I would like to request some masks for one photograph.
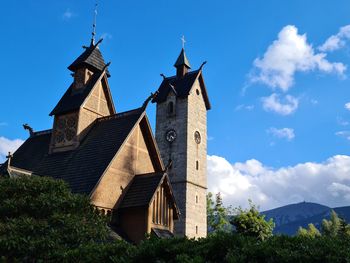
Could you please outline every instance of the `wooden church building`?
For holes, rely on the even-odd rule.
[[[27,175],[46,176],[66,181],[74,193],[85,194],[89,196],[93,205],[105,213],[111,214],[113,229],[122,237],[136,243],[145,238],[145,234],[153,234],[159,237],[171,237],[175,234],[193,237],[206,236],[206,111],[210,106],[200,69],[194,72],[189,72],[189,64],[183,49],[176,64],[178,75],[171,78],[165,78],[158,91],[147,99],[141,107],[125,112],[116,112],[108,82],[110,74],[99,48],[100,41],[95,44],[93,38],[91,44],[84,51],[68,68],[73,74],[73,81],[50,114],[54,118],[52,129],[34,132],[28,125],[24,127],[30,131],[30,136],[0,169],[0,174],[12,176]],[[149,101],[157,103],[157,143],[152,131],[145,110]],[[200,127],[192,127],[197,122]],[[173,165],[165,167],[164,163]]]

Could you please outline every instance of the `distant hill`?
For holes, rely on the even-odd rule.
[[[262,212],[261,213],[266,215],[266,219],[274,218],[273,219],[276,225],[274,231],[275,234],[281,234],[294,235],[297,231],[300,226],[305,228],[309,223],[313,223],[316,227],[320,228],[323,218],[329,219],[330,215],[332,209],[341,217],[350,223],[350,206],[333,208],[315,203],[305,202],[301,203],[293,204]]]

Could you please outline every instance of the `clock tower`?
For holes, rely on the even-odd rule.
[[[206,160],[207,156],[207,112],[210,108],[210,104],[202,72],[203,64],[198,70],[190,71],[191,67],[183,48],[178,58],[175,63],[176,75],[169,77],[163,76],[163,80],[153,101],[157,103],[156,116],[156,140],[158,144],[163,161],[171,163],[169,170],[169,175],[175,198],[177,202],[181,214],[179,219],[175,224],[175,233],[180,236],[194,237],[197,238],[207,236],[207,223],[206,204],[207,182]]]

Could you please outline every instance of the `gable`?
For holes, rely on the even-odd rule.
[[[106,116],[114,114],[115,112],[114,106],[108,85],[108,84],[107,80],[105,75],[92,89],[82,105],[83,107],[84,108],[101,116]]]
[[[113,159],[95,187],[91,194],[91,199],[93,204],[100,207],[115,208],[123,195],[124,195],[128,186],[136,174],[142,174],[162,171],[163,167],[158,153],[157,152],[153,139],[148,137],[153,135],[148,133],[151,132],[147,126],[147,120],[145,115],[134,128],[123,145]]]
[[[158,93],[156,97],[151,101],[153,102],[160,103],[166,101],[167,98],[171,90],[175,90],[177,97],[181,97],[183,98],[188,96],[197,78],[200,82],[201,90],[202,90],[203,98],[208,111],[211,107],[206,89],[206,88],[202,74],[202,70],[195,70],[197,71],[188,72],[185,76],[181,78],[177,78],[176,76],[169,77],[164,79],[158,89]]]

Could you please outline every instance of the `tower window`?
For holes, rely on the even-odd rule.
[[[173,103],[172,101],[168,103],[168,115],[173,115],[174,113],[174,101]]]
[[[199,170],[199,161],[197,159],[196,164],[196,170]]]
[[[196,195],[196,202],[198,205],[198,195]]]
[[[196,234],[198,234],[198,226],[196,226]]]
[[[196,89],[196,94],[199,95],[200,95],[200,93],[199,89]]]

